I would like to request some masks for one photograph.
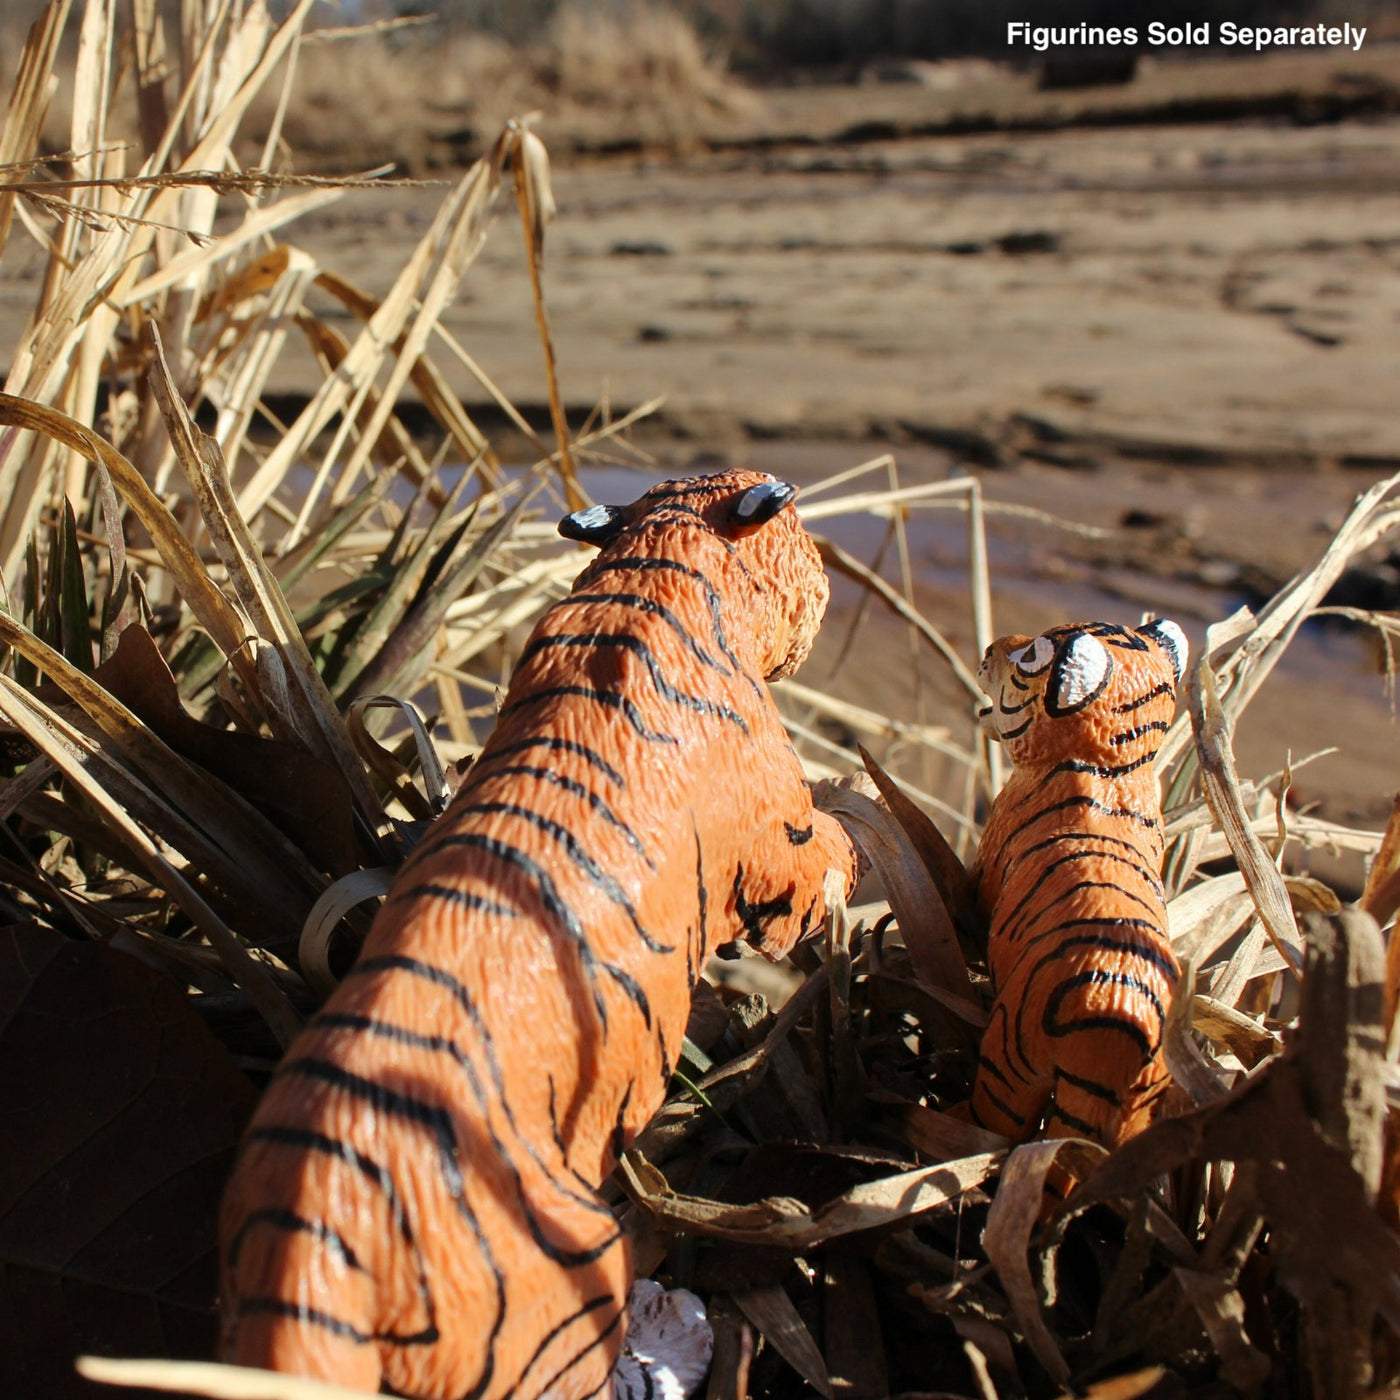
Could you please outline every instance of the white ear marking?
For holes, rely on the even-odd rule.
[[[1176,683],[1181,684],[1189,654],[1189,643],[1181,627],[1170,619],[1156,619],[1137,630],[1154,638],[1168,655],[1172,665]]]
[[[1012,659],[1023,675],[1037,675],[1054,661],[1056,651],[1054,643],[1047,637],[1042,635],[1037,638]]]
[[[1084,707],[1102,692],[1112,671],[1112,659],[1106,647],[1092,634],[1082,633],[1071,640],[1061,654],[1057,669],[1047,689],[1045,704],[1047,713],[1053,716],[1067,714]]]

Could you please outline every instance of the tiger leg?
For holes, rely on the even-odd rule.
[[[1013,988],[1009,988],[996,998],[983,1039],[970,1105],[971,1119],[979,1125],[1017,1142],[1024,1141],[1037,1130],[1049,1102],[1051,1087],[1047,1080],[1017,1062]]]
[[[1166,1084],[1167,1072],[1160,1058],[1160,1040],[1170,986],[1161,978],[1155,986],[1148,976],[1151,966],[1139,958],[1084,963],[1077,971],[1070,970],[1049,989],[1037,985],[1033,1018],[1045,1033],[1047,1053],[1053,1057],[1055,1085],[1046,1126],[1047,1135],[1086,1137],[1113,1149],[1146,1125]]]
[[[858,856],[853,842],[835,818],[824,812],[812,809],[808,826],[799,828],[785,822],[781,825],[781,847],[775,840],[757,848],[747,867],[740,866],[733,888],[734,907],[748,942],[773,961],[781,958],[818,929],[827,912],[824,888],[827,871],[840,871],[847,897],[853,891],[858,874]]]
[[[462,1272],[465,1242],[450,1227],[435,1231],[430,1247],[442,1340],[430,1355],[385,1354],[385,1378],[400,1393],[450,1396],[472,1394],[487,1400],[585,1399],[604,1392],[625,1336],[627,1299],[633,1275],[629,1243],[602,1200],[576,1182],[568,1185],[562,1178],[551,1187],[538,1178],[530,1181],[530,1213],[523,1211],[520,1197],[485,1191],[480,1177],[472,1181],[468,1202],[486,1241],[486,1251],[502,1287],[499,1310]]]
[[[1102,1027],[1085,1027],[1067,1035],[1058,1047],[1054,1087],[1046,1122],[1046,1135],[1090,1138],[1112,1149],[1148,1125],[1156,1095],[1147,1091],[1164,1089],[1167,1075],[1156,1058],[1144,1066],[1140,1044],[1135,1038],[1103,1031]]]
[[[325,1197],[318,1201],[297,1189],[296,1172],[283,1154],[266,1152],[253,1145],[247,1152],[246,1174],[236,1183],[244,1189],[224,1204],[224,1240],[222,1358],[226,1362],[324,1379],[370,1392],[379,1390],[381,1368],[376,1338],[377,1282],[349,1240],[320,1216]],[[343,1178],[334,1182],[334,1198],[343,1207],[360,1196],[360,1184]],[[370,1217],[380,1213],[366,1205]]]

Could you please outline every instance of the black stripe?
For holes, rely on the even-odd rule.
[[[416,1244],[407,1214],[392,1177],[386,1168],[342,1141],[312,1129],[279,1124],[253,1127],[244,1138],[245,1143],[260,1142],[318,1153],[340,1161],[354,1168],[374,1184],[384,1197],[392,1219],[401,1237],[414,1256],[417,1272],[417,1285],[427,1316],[427,1326],[423,1332],[405,1339],[407,1344],[436,1331],[436,1310],[424,1259]],[[498,1311],[491,1333],[492,1348],[503,1318],[503,1295],[498,1291]],[[383,1340],[394,1341],[394,1336],[386,1336]],[[495,1366],[493,1357],[487,1367]]]
[[[1148,733],[1157,732],[1166,733],[1170,727],[1169,723],[1165,721],[1150,721],[1133,727],[1115,734],[1110,741],[1113,746],[1122,746],[1130,743]]]
[[[644,928],[631,901],[617,880],[600,866],[584,849],[572,832],[562,825],[522,804],[502,802],[483,802],[458,806],[457,814],[500,815],[511,816],[528,822],[559,844],[574,863],[609,899],[625,912],[642,942],[652,952],[666,954],[674,952],[672,947],[659,941]]]
[[[1159,929],[1147,921],[1130,918],[1086,918],[1067,921],[1038,935],[1027,943],[1013,975],[1031,989],[1053,964],[1071,957],[1073,949],[1089,949],[1125,957],[1134,956],[1163,973],[1170,984],[1174,986],[1179,976],[1168,955],[1143,940],[1118,940],[1102,934],[1080,934],[1066,938],[1056,938],[1067,929],[1079,927],[1135,928],[1151,932],[1156,941],[1162,937]],[[1061,1001],[1078,986],[1104,983],[1147,986],[1125,974],[1092,969],[1068,975],[1058,982],[1048,996],[1042,1022],[1047,1035],[1063,1035],[1074,1029],[1086,1029],[1097,1022],[1092,1017],[1056,1033],[1048,1025]],[[1014,1042],[1004,1040],[1008,1067],[1013,1046],[1016,1058],[1032,1072],[1041,1072],[1026,1051],[1024,1020],[1030,998],[1026,996],[1014,1010]],[[1023,979],[1018,978],[1019,969],[1034,945],[1053,940],[1053,946],[1033,964]],[[1142,1028],[1133,1023],[1129,1033],[1143,1049],[1144,1064],[1155,1052]],[[1125,1026],[1115,1018],[1105,1018],[1105,1024],[1122,1030]],[[1149,990],[1149,995],[1161,1016],[1161,1002]]]
[[[604,1343],[606,1339],[620,1324],[625,1310],[619,1310],[607,1327],[600,1332],[598,1336],[573,1355],[546,1383],[537,1393],[541,1395],[547,1395],[553,1392],[559,1381],[591,1352]],[[603,1384],[612,1384],[612,1373],[610,1369]],[[589,1396],[582,1399],[589,1400]]]
[[[1130,809],[1109,807],[1090,795],[1079,794],[1045,806],[1031,815],[1019,826],[1009,833],[1001,848],[1003,852],[1022,834],[1047,817],[1075,807],[1086,807],[1106,817],[1132,821],[1146,828],[1154,830],[1161,825],[1156,818]],[[1042,789],[1030,795],[1037,797]]]
[[[433,964],[400,955],[359,960],[346,976],[384,971],[403,971],[441,987],[450,992],[463,1010],[482,1044],[495,1093],[494,1102],[501,1108],[508,1127],[542,1169],[547,1171],[530,1136],[520,1132],[507,1094],[503,1075],[491,1036],[468,988],[449,973]],[[555,1139],[566,1161],[568,1150],[558,1129],[554,1106],[554,1082],[549,1076],[551,1119],[555,1126]],[[463,1063],[470,1076],[479,1100],[484,1103],[485,1099],[477,1085],[474,1068],[465,1057]],[[592,1183],[584,1183],[592,1193]]]
[[[436,1139],[444,1181],[461,1214],[472,1229],[487,1264],[503,1288],[503,1280],[496,1265],[488,1241],[466,1197],[465,1183],[461,1168],[461,1150],[451,1112],[385,1086],[324,1059],[303,1057],[282,1063],[277,1075],[294,1075],[316,1079],[368,1104],[376,1113],[401,1117],[428,1128]],[[512,1166],[527,1222],[537,1245],[547,1257],[564,1267],[577,1267],[594,1262],[618,1242],[622,1235],[618,1230],[598,1245],[576,1251],[564,1250],[546,1237],[526,1199],[518,1173]]]
[[[1112,1088],[1100,1082],[1074,1074],[1056,1065],[1054,1072],[1056,1078],[1086,1093],[1103,1100],[1115,1107],[1121,1107],[1120,1095]]]
[[[546,649],[558,647],[615,648],[624,650],[637,657],[645,667],[658,694],[667,701],[706,715],[733,723],[747,736],[749,730],[747,722],[738,712],[723,704],[679,690],[666,678],[658,661],[648,644],[628,633],[560,633],[537,637],[525,647],[517,666],[522,667]]]
[[[1057,1119],[1073,1130],[1088,1138],[1097,1140],[1100,1135],[1099,1129],[1085,1120],[1069,1113],[1064,1109],[1052,1098],[1049,1111],[1046,1120],[1047,1125]]]
[[[1046,781],[1063,772],[1084,773],[1103,779],[1111,779],[1124,776],[1152,762],[1156,754],[1147,754],[1125,764],[1116,766],[1104,766],[1087,763],[1079,760],[1066,760],[1053,767],[1046,776]],[[1022,805],[1027,801],[1039,797],[1043,790],[1043,785],[1022,798],[1017,805]]]
[[[639,594],[629,593],[584,593],[574,592],[563,600],[564,604],[605,604],[631,608],[660,618],[682,639],[691,655],[701,663],[727,677],[733,674],[699,645],[681,620],[674,613],[654,600]]]
[[[359,1344],[382,1343],[401,1346],[434,1344],[440,1340],[440,1333],[436,1325],[430,1325],[419,1333],[408,1335],[381,1332],[364,1333],[351,1324],[323,1311],[275,1297],[260,1296],[238,1300],[236,1314],[239,1319],[250,1316],[267,1315],[289,1318],[301,1324],[313,1326]]]
[[[1012,869],[1026,858],[1041,851],[1053,848],[1066,842],[1095,841],[1117,846],[1141,857],[1143,853],[1141,846],[1133,841],[1103,833],[1076,829],[1062,832],[1015,851],[1001,868],[1001,880],[1003,889]],[[1158,874],[1145,864],[1128,862],[1159,895],[1164,894]],[[1010,836],[997,855],[1003,858],[1013,842]],[[1110,855],[1103,852],[1085,851],[1082,855]]]
[[[422,1034],[380,1019],[356,1014],[321,1012],[309,1024],[324,1029],[345,1029],[368,1034],[411,1048],[448,1055],[466,1075],[472,1092],[482,1111],[481,1121],[489,1137],[497,1159],[511,1174],[522,1208],[537,1239],[542,1239],[519,1169],[515,1167],[510,1151],[494,1128],[489,1111],[493,1105],[501,1108],[513,1135],[524,1147],[529,1157],[561,1195],[585,1208],[612,1218],[612,1211],[593,1194],[584,1195],[571,1191],[555,1177],[552,1167],[545,1163],[531,1135],[520,1133],[497,1072],[494,1076],[498,1093],[495,1100],[488,1099],[476,1068],[460,1045],[449,1037]],[[560,1139],[561,1155],[565,1150]]]
[[[1127,974],[1098,969],[1089,969],[1061,980],[1048,998],[1042,1018],[1042,1029],[1046,1035],[1057,1039],[1086,1030],[1099,1029],[1120,1032],[1140,1047],[1144,1065],[1156,1052],[1157,1046],[1136,1021],[1125,1015],[1102,1013],[1062,1024],[1057,1020],[1060,1006],[1074,992],[1084,986],[1111,986],[1124,988],[1141,993],[1152,1005],[1161,1023],[1165,1018],[1165,1009],[1153,989],[1144,982]]]
[[[697,932],[698,947],[694,952],[687,944],[688,971],[692,992],[697,985],[703,970],[703,964],[708,952],[708,892],[704,874],[702,844],[694,812],[691,808],[691,818],[696,850],[697,912]]]
[[[446,835],[432,846],[433,852],[451,846],[482,850],[514,867],[534,883],[544,907],[562,928],[577,950],[603,1030],[608,1030],[606,1006],[595,979],[599,963],[578,917],[562,898],[552,878],[544,867],[513,845],[481,833],[468,832]],[[645,995],[634,979],[617,967],[604,963],[602,967],[636,1004],[649,1028],[651,1024],[650,1006]]]
[[[550,699],[571,696],[586,699],[621,711],[631,726],[642,738],[652,742],[678,744],[679,740],[674,736],[653,731],[648,728],[635,704],[628,698],[613,692],[583,686],[565,685],[534,690],[505,706],[500,713],[504,716]]]
[[[1014,1087],[1009,1078],[997,1064],[984,1051],[978,1057],[979,1068],[990,1073],[1009,1088]]]
[[[614,1297],[610,1292],[590,1300],[582,1305],[577,1311],[551,1328],[541,1340],[520,1374],[511,1393],[518,1391],[531,1370],[539,1361],[552,1342],[567,1329],[601,1307],[615,1301]]]
[[[531,777],[548,782],[585,801],[602,820],[619,831],[652,870],[656,869],[640,839],[628,824],[616,815],[610,806],[583,784],[555,770],[534,765],[512,764],[494,770],[490,777],[506,775]]]
[[[812,839],[814,832],[814,823],[810,822],[805,828],[798,828],[784,820],[784,827],[789,843],[794,846],[802,846]]]
[[[682,485],[663,484],[649,489],[642,499],[647,502],[681,499],[704,495],[712,495],[719,499],[723,493],[722,487],[711,477],[702,477],[697,480],[691,480]]]
[[[614,1160],[619,1159],[626,1147],[628,1139],[628,1131],[625,1124],[625,1118],[635,1084],[635,1080],[629,1080],[614,1120],[614,1125],[610,1138],[610,1149]],[[668,1074],[665,1082],[669,1082]]]
[[[1048,900],[1035,904],[1032,899],[1058,868],[1092,857],[1129,866],[1136,871],[1141,871],[1135,862],[1111,852],[1092,851],[1072,853],[1048,864],[1019,899],[1007,919],[996,920],[994,936],[1012,942],[1027,926],[1032,926],[1048,911],[1080,891],[1090,889],[1109,889],[1160,919],[1164,912],[1160,898],[1154,903],[1114,882],[1086,880],[1077,881]],[[1150,893],[1157,896],[1156,881],[1149,885]]]
[[[307,1233],[325,1245],[350,1269],[363,1272],[364,1268],[349,1243],[341,1234],[322,1222],[311,1220],[289,1209],[273,1207],[253,1211],[243,1219],[226,1250],[226,1267],[231,1270],[235,1269],[246,1237],[253,1228],[266,1225],[278,1231]]]
[[[399,905],[419,897],[429,897],[449,902],[472,911],[503,917],[514,918],[519,916],[519,911],[477,894],[434,882],[426,882],[395,893],[385,902],[390,905]]]
[[[477,758],[471,770],[473,779],[481,766],[501,758],[540,747],[576,755],[596,769],[622,790],[627,785],[622,774],[614,768],[598,753],[588,746],[574,740],[550,736],[541,735],[498,747],[492,747],[489,741],[486,747]]]
[[[1115,707],[1112,712],[1116,714],[1123,714],[1130,713],[1155,699],[1165,696],[1175,696],[1176,686],[1163,682],[1135,698]]]
[[[325,1083],[347,1095],[367,1103],[376,1115],[396,1116],[428,1129],[436,1140],[447,1190],[461,1208],[465,1200],[465,1186],[458,1157],[456,1133],[451,1115],[447,1110],[349,1071],[330,1060],[314,1056],[303,1056],[282,1061],[275,1077],[305,1077]]]
[[[1088,947],[1126,956],[1135,956],[1157,969],[1174,988],[1179,978],[1179,971],[1170,952],[1165,950],[1165,937],[1160,927],[1150,921],[1127,917],[1091,917],[1065,921],[1027,941],[1022,956],[1038,944],[1070,928],[1091,927],[1139,929],[1152,935],[1147,939],[1117,939],[1101,934],[1081,934],[1062,940],[1041,962],[1053,960],[1071,948]]]
[[[741,863],[737,868],[733,886],[733,893],[736,912],[745,930],[745,936],[750,942],[761,941],[765,935],[764,922],[792,914],[791,899],[781,897],[757,903],[749,903],[742,890],[743,868]]]
[[[978,1086],[983,1097],[990,1101],[1006,1118],[1019,1125],[1025,1125],[1025,1116],[1014,1112],[1003,1100],[984,1084]],[[981,1127],[986,1125],[974,1109],[973,1116]]]
[[[723,607],[720,594],[708,576],[698,569],[676,560],[646,556],[627,556],[601,560],[586,570],[575,585],[590,584],[598,577],[609,572],[627,573],[635,571],[663,571],[677,573],[698,583],[702,588],[710,616],[715,643],[722,655],[739,671],[743,671],[741,663],[727,642],[723,621]],[[756,690],[758,681],[744,673]]]
[[[378,1187],[385,1197],[396,1225],[406,1244],[412,1246],[414,1242],[412,1232],[392,1178],[386,1169],[344,1142],[313,1130],[283,1125],[269,1125],[251,1128],[245,1140],[299,1148],[335,1158],[358,1170]]]

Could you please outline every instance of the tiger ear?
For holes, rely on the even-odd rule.
[[[1049,638],[1042,635],[1035,638],[1031,643],[1017,651],[1010,653],[1008,658],[1025,677],[1038,675],[1046,669],[1055,658],[1055,643]]]
[[[1107,685],[1113,669],[1112,658],[1103,643],[1090,633],[1082,633],[1073,637],[1061,652],[1047,686],[1044,702],[1045,712],[1053,718],[1080,711],[1098,697]]]
[[[1181,684],[1189,654],[1189,644],[1184,633],[1178,624],[1168,619],[1156,619],[1137,629],[1138,633],[1156,641],[1167,655],[1171,663],[1177,685]]]
[[[731,515],[734,522],[746,526],[754,526],[765,523],[770,520],[797,495],[797,488],[788,482],[777,480],[769,480],[750,487],[732,507]]]
[[[599,546],[609,544],[620,532],[624,523],[624,513],[620,508],[608,505],[596,505],[572,513],[562,518],[557,527],[559,534],[565,538]]]

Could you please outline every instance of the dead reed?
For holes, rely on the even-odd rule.
[[[177,35],[142,1],[125,31],[111,0],[83,10],[70,146],[60,177],[35,154],[68,0],[53,0],[32,30],[0,140],[0,237],[34,236],[50,259],[0,402],[0,527],[4,846],[5,998],[17,1016],[67,988],[27,1064],[64,1122],[63,1086],[91,1069],[88,1020],[123,976],[141,979],[205,1092],[229,1106],[217,1127],[162,1120],[148,1193],[191,1159],[216,1191],[252,1093],[235,1064],[262,1074],[334,978],[366,902],[445,799],[450,761],[473,749],[523,628],[578,567],[530,505],[533,491],[579,501],[578,461],[628,451],[623,420],[569,429],[556,388],[542,298],[536,305],[557,438],[543,442],[439,320],[484,240],[510,174],[535,278],[551,206],[544,145],[518,121],[454,185],[387,296],[371,298],[295,245],[295,221],[352,182],[296,183],[265,173],[282,130],[274,119],[257,169],[239,164],[240,122],[296,70],[309,0],[282,21],[215,1]],[[1169,1046],[1182,1111],[1110,1158],[1086,1143],[1007,1144],[945,1113],[965,1096],[986,1003],[986,981],[956,930],[968,907],[961,864],[999,771],[972,729],[973,665],[914,604],[903,524],[912,510],[958,510],[967,521],[969,625],[979,650],[994,633],[986,503],[975,480],[905,489],[884,457],[804,493],[810,523],[857,510],[884,520],[898,583],[827,541],[824,557],[940,656],[970,704],[944,724],[905,723],[791,683],[781,700],[813,778],[849,775],[864,755],[827,735],[829,719],[876,747],[935,752],[965,778],[935,795],[868,762],[882,800],[846,787],[825,796],[870,848],[888,899],[834,917],[824,943],[795,955],[798,988],[783,1005],[703,988],[674,1095],[620,1167],[611,1190],[641,1268],[705,1293],[719,1334],[710,1397],[837,1395],[1168,1395],[1227,1384],[1245,1393],[1380,1394],[1400,1378],[1400,1243],[1376,1212],[1396,1172],[1383,1140],[1396,1089],[1398,960],[1385,967],[1380,935],[1400,904],[1400,840],[1289,812],[1286,777],[1253,782],[1234,771],[1231,729],[1345,565],[1400,524],[1396,478],[1367,491],[1318,560],[1268,603],[1214,626],[1164,750],[1171,934],[1195,987],[1177,1000]],[[209,1394],[326,1397],[330,1389],[244,1373],[90,1361],[88,1375]],[[1319,882],[1288,874],[1290,849],[1331,844],[1378,854],[1358,913]],[[448,383],[464,370],[536,446],[536,465],[511,478]],[[278,423],[265,406],[290,337],[309,344],[325,377],[294,421]],[[91,1269],[41,1221],[7,1234],[6,1277]],[[1041,1185],[1057,1158],[1089,1178],[1053,1223],[1040,1227]],[[80,1180],[94,1237],[134,1209],[100,1174]],[[133,151],[110,142],[118,89],[134,97],[141,138]],[[173,1207],[164,1225],[207,1253],[211,1214]],[[60,1322],[26,1345],[52,1351],[64,1372],[75,1337]],[[410,390],[433,417],[431,439],[410,435],[399,410]],[[48,1138],[23,1150],[34,1178],[60,1169]],[[135,1034],[120,1054],[139,1083],[153,1053]],[[99,1297],[132,1289],[109,1257]],[[438,711],[435,736],[403,705],[413,697]],[[127,1332],[111,1345],[154,1352],[167,1343]],[[134,1133],[135,1100],[106,1105]],[[378,714],[409,715],[386,739]],[[60,968],[54,948],[92,954]],[[40,1090],[10,1074],[5,1092]]]

